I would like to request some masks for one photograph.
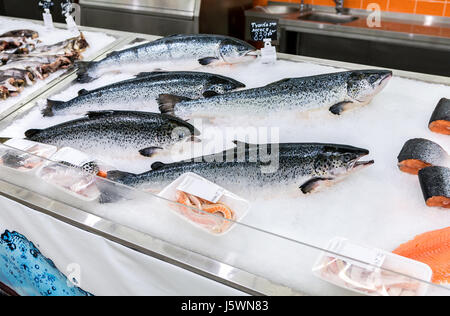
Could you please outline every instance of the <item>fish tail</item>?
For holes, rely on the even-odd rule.
[[[42,113],[44,117],[50,117],[54,116],[54,114],[53,110],[54,106],[56,106],[64,103],[65,102],[61,101],[47,99],[47,103],[46,107],[42,110]]]
[[[127,189],[115,184],[108,182],[102,181],[97,182],[97,187],[100,192],[99,202],[102,204],[114,203],[127,198],[130,192]],[[115,170],[111,171],[108,171],[106,177],[108,180],[124,184],[126,182],[126,178],[130,176],[134,176],[134,174]]]
[[[74,65],[78,68],[77,72],[78,78],[77,76],[77,81],[81,83],[88,83],[96,79],[96,78],[89,76],[89,72],[96,63],[96,62],[77,61]]]
[[[134,176],[134,174],[126,172],[124,172],[116,170],[111,170],[113,171],[108,171],[107,175],[107,179],[116,182],[123,183],[123,180],[128,177],[130,176]]]
[[[193,100],[192,99],[169,94],[160,94],[157,100],[159,107],[159,109],[162,114],[166,114],[175,115],[175,108],[176,104],[185,101]]]

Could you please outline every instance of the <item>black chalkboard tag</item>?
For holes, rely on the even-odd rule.
[[[253,22],[250,24],[251,32],[251,38],[252,40],[257,42],[261,42],[265,39],[267,39],[278,40],[277,35],[278,23],[275,21],[266,21],[262,22]]]

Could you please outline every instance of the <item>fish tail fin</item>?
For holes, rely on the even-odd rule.
[[[33,137],[42,131],[41,129],[29,129],[31,130],[27,130],[25,133],[26,138],[30,139],[31,138]]]
[[[64,103],[64,101],[60,101],[47,99],[47,103],[46,107],[42,110],[42,113],[44,117],[50,117],[54,116],[54,114],[53,110],[54,106],[56,106]]]
[[[117,184],[112,183],[105,181],[98,181],[97,186],[100,192],[99,202],[102,204],[112,203],[120,201],[127,198],[130,193],[127,189]],[[108,171],[106,177],[108,180],[119,183],[124,183],[126,178],[130,176],[134,176],[134,174],[115,170],[111,171]]]
[[[193,99],[169,94],[160,94],[157,100],[159,107],[159,109],[162,114],[166,114],[175,115],[175,105],[179,103],[185,101],[189,101]]]
[[[77,61],[74,65],[78,68],[77,73],[77,81],[81,83],[88,83],[96,79],[97,78],[92,77],[89,75],[89,71],[96,62]]]

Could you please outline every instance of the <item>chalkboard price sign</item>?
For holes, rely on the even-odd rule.
[[[277,33],[278,23],[274,21],[270,21],[265,22],[252,22],[251,25],[251,36],[253,41],[263,41],[264,39],[268,39],[277,40]]]

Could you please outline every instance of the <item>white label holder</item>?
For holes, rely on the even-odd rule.
[[[270,64],[275,63],[277,59],[277,55],[276,48],[271,44],[272,40],[270,38],[268,39],[264,39],[264,46],[261,50],[261,62],[264,64]]]
[[[43,18],[44,24],[46,29],[50,30],[54,29],[54,26],[52,16],[49,9],[45,9],[45,12],[43,14]]]

